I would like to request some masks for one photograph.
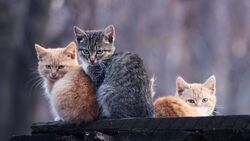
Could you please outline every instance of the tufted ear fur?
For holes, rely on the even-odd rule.
[[[35,44],[35,48],[37,53],[37,57],[39,61],[42,61],[44,57],[45,55],[46,57],[47,52],[45,48],[37,44]]]
[[[109,44],[114,43],[115,37],[115,27],[112,25],[110,25],[106,27],[104,31],[104,40],[102,40],[106,43],[111,43]]]
[[[176,80],[176,87],[177,93],[178,95],[182,95],[184,90],[189,88],[190,86],[189,85],[182,77],[178,76]]]
[[[216,77],[213,75],[209,77],[206,81],[206,82],[203,83],[204,86],[211,90],[211,94],[215,94],[216,92]]]

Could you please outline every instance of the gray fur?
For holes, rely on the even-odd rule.
[[[112,26],[113,29],[108,29],[109,27],[102,31],[84,31],[78,28],[77,30],[75,27],[75,32],[78,44],[78,54],[81,61],[89,62],[88,70],[87,72],[96,85],[97,91],[96,93],[98,102],[102,110],[101,116],[108,118],[117,118],[140,117],[153,117],[153,108],[151,90],[152,86],[148,76],[142,60],[136,55],[128,52],[120,53],[114,53],[115,49],[114,44],[114,33],[111,33],[112,36],[107,36],[109,35],[110,31],[114,32],[114,27]],[[94,64],[87,60],[89,59],[87,55],[81,52],[82,49],[87,49],[91,52],[95,53],[100,49],[104,48],[110,51],[104,52],[101,56],[97,56]],[[82,43],[86,41],[89,43]],[[109,32],[105,32],[108,30]]]

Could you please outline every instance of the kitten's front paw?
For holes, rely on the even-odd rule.
[[[63,121],[63,119],[62,119],[58,116],[54,118],[54,121]]]

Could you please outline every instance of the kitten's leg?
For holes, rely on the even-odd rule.
[[[54,114],[54,121],[64,121],[58,114]]]
[[[63,121],[59,116],[56,116],[54,119],[54,121],[58,121],[62,120]]]
[[[98,89],[96,93],[98,104],[100,105],[101,109],[101,113],[100,117],[103,119],[111,118],[109,117],[111,116],[110,109],[110,99],[112,95],[113,94],[109,92],[112,91],[111,87],[108,85],[104,85],[106,84],[102,85],[98,88]]]
[[[54,121],[64,121],[59,115],[55,108],[53,104],[51,102],[51,110],[54,117]]]
[[[64,121],[57,113],[53,113],[54,117],[54,121]]]

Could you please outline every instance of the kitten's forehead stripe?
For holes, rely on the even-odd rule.
[[[98,49],[98,47],[100,40],[103,36],[103,33],[100,31],[96,31],[92,32],[87,32],[86,39],[87,37],[88,45],[86,45],[87,49],[91,51],[94,51]]]

